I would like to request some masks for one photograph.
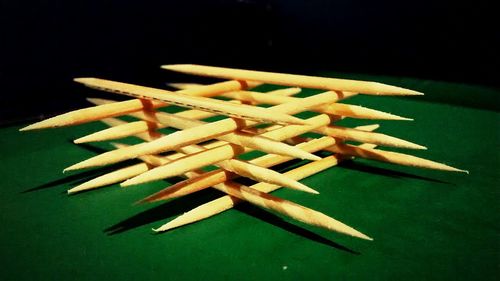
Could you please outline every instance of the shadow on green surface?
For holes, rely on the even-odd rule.
[[[221,193],[215,190],[210,189],[206,189],[199,192],[174,200],[165,203],[142,212],[115,224],[103,230],[103,232],[110,236],[118,234],[181,214],[198,206],[208,201],[219,197]],[[323,245],[356,255],[361,254],[311,231],[294,224],[286,221],[278,216],[256,207],[249,204],[242,204],[235,207],[236,210],[265,222],[269,223],[288,232]],[[115,170],[130,165],[131,160],[104,167],[83,172],[46,183],[36,187],[23,191],[25,193],[65,184],[78,184],[92,178]],[[387,170],[349,161],[342,166],[355,170],[377,174],[382,174],[393,177],[409,177],[434,181],[434,180],[401,172]],[[292,160],[274,167],[276,170],[287,171],[305,163],[301,160]],[[81,144],[80,146],[85,149],[98,154],[108,151],[88,144]],[[243,182],[249,185],[253,182]]]
[[[100,167],[75,174],[66,176],[37,186],[20,192],[21,193],[27,193],[41,190],[62,185],[71,184],[69,185],[75,186],[91,179],[105,174],[124,167],[134,164],[135,160],[131,160],[118,163],[110,166]],[[88,144],[80,144],[81,147],[95,153],[100,154],[108,151]]]
[[[139,227],[175,216],[179,215],[209,201],[220,197],[222,193],[212,189],[206,189],[165,203],[142,212],[109,227],[102,231],[110,235],[115,235]]]
[[[131,165],[133,163],[128,161],[116,165],[94,169],[87,171],[81,172],[77,174],[71,175],[48,182],[26,190],[19,192],[22,193],[26,193],[38,191],[49,188],[68,184],[73,187],[87,181],[97,177],[124,167]]]
[[[96,154],[100,154],[110,151],[99,147],[97,147],[89,143],[85,143],[75,144],[72,140],[68,140],[68,142],[72,145],[76,145],[81,148],[85,149]]]
[[[142,212],[111,226],[102,231],[110,236],[118,234],[140,227],[175,216],[177,216],[202,204],[210,200],[220,197],[221,193],[215,190],[207,189],[190,195],[170,201]],[[321,244],[356,255],[360,253],[325,238],[313,232],[301,227],[288,222],[275,215],[248,204],[242,204],[235,207],[235,209],[241,212],[265,222],[269,223],[286,231]]]
[[[256,218],[267,223],[269,223],[284,230],[288,232],[302,237],[321,244],[356,255],[359,255],[360,253],[348,248],[347,247],[332,241],[322,236],[311,231],[286,221],[280,217],[254,206],[243,203],[245,204],[240,204],[234,207],[237,210],[248,215]]]
[[[304,165],[310,162],[309,160],[293,159],[286,162],[271,167],[271,169],[277,171],[281,173],[285,173],[289,171]],[[312,154],[317,155],[321,157],[325,157],[322,155],[317,154],[319,153],[314,153]]]
[[[399,171],[391,170],[374,166],[368,165],[367,164],[355,161],[345,161],[341,163],[340,162],[339,167],[360,172],[373,174],[385,176],[398,179],[405,178],[415,179],[420,180],[437,183],[444,184],[452,185],[452,183],[447,182],[440,180],[408,173]]]

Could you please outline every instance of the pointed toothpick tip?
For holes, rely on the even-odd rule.
[[[174,71],[179,70],[185,67],[189,67],[191,65],[189,64],[170,64],[168,65],[161,65],[161,68]]]
[[[401,117],[397,120],[404,121],[414,121],[414,119],[413,118]]]
[[[364,234],[359,231],[355,230],[355,233],[351,233],[350,235],[354,237],[370,241],[373,241],[374,239]]]
[[[177,89],[182,89],[184,87],[185,83],[179,83],[173,82],[171,83],[166,83],[167,86],[170,87]]]
[[[372,241],[373,241],[375,240],[371,237],[366,236],[365,240]]]
[[[294,182],[289,184],[289,187],[299,191],[307,192],[308,193],[318,195],[316,194],[320,194],[318,191],[308,186],[297,181]]]
[[[75,194],[84,191],[86,191],[97,188],[103,186],[101,185],[96,185],[91,183],[91,181],[88,181],[83,183],[68,190],[67,189],[68,194]]]
[[[408,89],[404,89],[407,91],[405,93],[409,94],[407,95],[418,96],[424,96],[425,94],[421,92],[413,90]]]
[[[316,155],[309,153],[304,156],[308,156],[306,157],[304,157],[304,159],[313,161],[317,161],[322,160],[322,158]]]
[[[401,87],[393,86],[396,89],[398,89],[398,92],[403,95],[412,96],[423,96],[424,94],[424,93],[417,91]]]
[[[382,95],[411,96],[421,96],[425,94],[423,93],[409,89],[397,86],[389,85],[381,83],[377,83],[376,85],[379,91],[378,90],[378,95]]]
[[[162,230],[161,227],[159,228],[154,229],[156,228],[152,228],[152,231],[156,233],[159,233],[164,231],[166,230]]]
[[[374,131],[379,128],[380,128],[380,124],[370,124],[372,125],[368,125],[358,126],[354,128],[360,130],[365,131]]]
[[[110,142],[111,145],[117,148],[121,148],[126,147],[128,146],[122,143],[114,142]]]
[[[83,162],[80,162],[65,168],[63,171],[63,173],[65,173],[69,171],[80,170],[78,169],[86,168],[80,164]]]
[[[85,84],[90,82],[94,80],[95,80],[95,78],[89,77],[81,77],[77,78],[74,78],[73,81],[79,83]]]
[[[27,131],[32,130],[43,129],[47,127],[45,126],[44,125],[44,121],[46,121],[47,120],[42,120],[42,121],[34,123],[20,129],[18,130],[21,131]]]
[[[18,130],[21,131],[27,131],[32,129],[30,127],[33,125],[29,125],[25,127],[24,127]]]
[[[308,191],[309,193],[317,195],[320,194],[318,191],[311,188],[310,187],[310,191]]]
[[[398,121],[414,121],[414,119],[412,118],[405,117],[389,113],[387,113],[388,117],[387,115],[387,120]]]
[[[157,228],[152,228],[152,229],[155,233],[159,233],[168,231],[183,225],[185,224],[178,224],[176,220],[178,219],[175,219]]]
[[[409,148],[413,149],[422,150],[427,150],[428,148],[424,146],[418,144],[412,143],[411,142],[411,146]]]
[[[172,88],[183,90],[186,89],[194,88],[202,86],[206,86],[202,84],[190,83],[186,83],[180,82],[178,83],[166,83],[166,85]]]
[[[457,168],[447,165],[443,164],[441,165],[444,165],[445,169],[442,170],[444,170],[454,172],[458,172],[462,173],[469,174],[469,171],[467,170],[465,170]]]
[[[67,195],[74,195],[80,192],[90,190],[94,187],[88,186],[87,186],[85,182],[84,184],[82,184],[67,190]]]
[[[133,179],[135,178],[130,178],[132,179],[129,179],[121,183],[120,184],[121,187],[127,187],[138,184],[139,183],[134,183],[137,181]]]
[[[81,191],[87,190],[86,189],[86,188],[78,186],[72,188],[67,190],[67,194],[69,195],[73,195]]]
[[[96,98],[87,97],[86,100],[91,103],[94,104],[96,104],[102,101],[104,99]]]
[[[462,173],[469,174],[469,171],[468,170],[464,170],[462,169],[456,168],[452,166],[444,164],[441,163],[442,168],[441,170],[453,172],[458,172]]]

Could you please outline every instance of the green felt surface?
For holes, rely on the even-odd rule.
[[[72,145],[71,140],[105,127],[97,123],[44,131],[18,132],[19,126],[0,128],[1,170],[0,216],[2,224],[0,232],[2,268],[0,280],[160,280],[323,280],[327,279],[356,280],[492,280],[498,278],[500,258],[499,223],[499,114],[491,106],[481,108],[480,104],[495,104],[499,92],[481,95],[483,87],[465,86],[427,81],[406,80],[398,84],[432,93],[445,92],[466,87],[480,93],[474,97],[461,95],[444,97],[406,98],[359,96],[346,101],[414,118],[414,122],[396,121],[383,121],[379,131],[426,145],[428,151],[407,151],[413,154],[469,170],[469,175],[404,167],[359,159],[320,173],[302,181],[322,193],[316,196],[291,190],[279,190],[274,194],[328,214],[376,239],[371,242],[348,237],[306,225],[246,204],[207,220],[159,235],[152,234],[151,230],[200,204],[221,196],[218,192],[207,190],[173,201],[149,205],[131,206],[133,202],[169,184],[165,181],[123,189],[116,185],[72,196],[66,196],[66,190],[105,171],[101,169],[62,174],[63,168],[110,148],[108,144],[82,146]],[[343,120],[343,125],[372,124],[366,120]],[[472,108],[467,100],[478,100]]]

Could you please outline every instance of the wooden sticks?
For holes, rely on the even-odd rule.
[[[354,105],[337,103],[327,104],[310,109],[321,113],[337,115],[354,118],[368,119],[391,120],[414,120],[412,119],[376,110]],[[223,96],[248,102],[269,104],[274,105],[295,101],[298,99],[296,98],[283,95],[286,93],[293,92],[293,90],[298,88],[289,88],[287,89],[273,91],[263,94],[258,92],[246,91],[237,91],[224,93]],[[198,84],[193,84],[173,83],[169,86],[182,89],[198,87],[203,86]]]
[[[330,90],[348,91],[369,94],[380,95],[384,94],[391,95],[422,95],[422,93],[415,91],[393,86],[372,82],[330,78],[308,76],[247,70],[189,64],[179,64],[175,65],[163,65],[162,68],[170,70],[184,73],[228,79],[258,81],[266,83],[289,86]]]
[[[237,118],[266,122],[288,124],[305,124],[305,122],[298,118],[285,114],[271,112],[263,108],[249,106],[241,104],[237,104],[201,97],[186,95],[185,92],[194,91],[204,87],[195,88],[188,90],[183,90],[185,93],[173,93],[163,90],[124,83],[95,78],[76,78],[75,81],[83,84],[89,87],[119,94],[126,95],[142,99],[151,100],[173,104],[180,106],[197,109],[225,115]],[[240,85],[240,88],[245,86]]]
[[[214,200],[199,206],[189,211],[154,230],[157,232],[162,232],[201,220],[212,216],[227,210],[231,208],[240,202],[245,200],[237,192],[233,192],[231,195],[227,195]],[[294,169],[284,174],[295,179],[301,179],[309,176],[336,165],[347,158],[337,154],[323,159]],[[307,214],[314,218],[313,223],[317,226],[331,230],[336,222],[332,223],[330,218],[325,218],[325,215],[301,210],[291,210],[285,213],[291,215],[299,214],[293,218],[311,224],[311,220],[301,216]],[[249,187],[264,193],[268,193],[280,188],[279,186],[265,183],[258,183]],[[376,147],[372,145],[361,145],[367,148]],[[371,238],[363,236],[362,238],[372,240]],[[271,197],[271,201],[275,199]],[[216,185],[222,185],[220,183]],[[278,210],[282,210],[280,207]]]
[[[23,128],[19,130],[21,131],[50,128],[75,125],[98,120],[105,118],[123,115],[132,112],[142,110],[148,110],[166,106],[169,104],[156,101],[147,101],[135,99],[110,105],[97,107],[92,107],[73,111],[47,119]],[[187,95],[209,97],[217,95],[222,92],[226,91],[246,89],[260,85],[259,83],[249,82],[228,81],[226,82],[218,83],[211,85],[204,90],[196,89],[186,90],[181,92],[182,94]],[[93,79],[83,80],[84,81],[89,81]]]
[[[375,82],[309,76],[195,65],[167,65],[162,68],[180,72],[232,80],[208,85],[184,84],[168,84],[181,90],[176,92],[96,78],[78,78],[74,80],[91,88],[139,98],[121,102],[97,98],[87,99],[96,106],[70,112],[24,127],[21,131],[81,124],[99,120],[107,124],[110,128],[76,139],[75,143],[103,141],[133,136],[138,137],[145,142],[130,146],[113,142],[116,149],[96,156],[66,168],[65,171],[106,165],[137,157],[142,162],[110,172],[68,190],[68,195],[121,182],[121,186],[128,186],[183,174],[187,179],[154,193],[139,201],[145,203],[171,199],[189,194],[212,186],[227,195],[189,211],[155,230],[161,232],[209,217],[228,209],[243,200],[265,209],[285,215],[305,223],[366,240],[373,240],[369,236],[325,214],[269,194],[282,186],[317,194],[316,190],[303,184],[299,180],[333,166],[343,160],[359,157],[401,165],[455,172],[468,172],[447,165],[407,154],[376,149],[376,145],[387,146],[409,149],[428,149],[421,145],[385,134],[374,131],[379,125],[369,125],[352,128],[340,126],[334,123],[343,118],[395,120],[413,120],[408,118],[360,106],[338,103],[342,99],[354,96],[358,93],[373,95],[422,95],[416,91]],[[265,93],[248,90],[263,83],[328,90],[325,92],[304,98],[290,97],[302,90],[298,88],[280,89]],[[268,168],[295,158],[313,160],[283,174]],[[236,158],[253,150],[259,150],[267,154],[245,161]],[[157,111],[158,108],[167,108],[171,104],[191,109],[175,113]],[[250,186],[231,181],[239,175],[259,182]],[[292,115],[305,111],[320,113],[306,120]],[[322,158],[314,154],[320,150],[329,151],[336,154]],[[115,117],[127,115],[140,120],[126,122]],[[222,115],[227,119],[211,122],[200,120]],[[179,130],[166,136],[161,130],[168,127]],[[208,172],[202,170],[209,165],[216,165],[219,169]],[[322,136],[315,138],[307,138],[302,135],[311,132]],[[362,143],[359,147],[342,141],[353,141]],[[233,99],[229,101],[213,98],[217,96]],[[270,108],[256,106],[266,103]],[[156,154],[173,151],[167,155]]]
[[[181,182],[160,191],[142,200],[141,202],[151,202],[170,199],[186,195],[225,181],[232,178],[220,170],[216,170],[197,176],[196,182],[193,180]],[[320,139],[303,140],[297,146],[307,151],[314,152],[325,149],[336,143],[332,138],[324,137]],[[261,157],[250,160],[250,163],[265,167],[269,167],[283,163],[292,159],[284,156],[278,156],[266,155]],[[377,126],[369,128],[369,130],[374,130]]]
[[[243,120],[225,119],[193,128],[185,129],[151,142],[134,146],[124,149],[107,152],[71,166],[65,169],[65,171],[105,165],[135,158],[141,155],[150,154],[154,154],[170,150],[193,143],[199,142],[229,133],[242,128],[251,126],[256,124],[256,122]],[[339,94],[332,92],[325,93],[302,99],[302,103],[296,102],[282,104],[272,107],[271,109],[278,112],[283,112],[294,113],[299,112],[305,108],[324,103],[327,101],[337,101]],[[172,117],[165,121],[173,125],[181,127],[194,127],[200,123],[195,124],[190,120],[183,118],[174,118],[174,116],[169,116]],[[291,132],[293,136],[310,131],[315,125],[310,128],[305,126],[300,129],[301,133],[297,133]],[[311,155],[306,156],[302,154],[299,158],[308,158],[312,160],[319,160]],[[255,149],[265,149],[277,146],[260,146]],[[277,150],[269,153],[283,154],[283,150]],[[244,146],[252,145],[252,141],[245,141]],[[297,127],[286,126],[297,132]],[[322,115],[325,119],[330,120],[327,115]],[[231,140],[226,141],[235,140],[234,136],[230,135]],[[260,140],[264,143],[264,138]]]
[[[310,193],[319,194],[317,191],[299,182],[284,176],[278,172],[261,167],[248,162],[235,159],[230,159],[218,163],[215,165],[225,170],[241,176],[256,180],[257,181],[275,184]],[[155,166],[162,166],[179,158],[163,157],[165,158],[149,155],[140,158],[141,160],[150,165]],[[203,151],[207,148],[195,145],[191,145],[180,149],[186,153],[195,153]],[[183,172],[179,172],[179,174],[184,174],[190,176],[189,171],[195,171],[198,169],[191,169]],[[127,147],[127,145],[114,143],[114,147],[121,148]],[[133,177],[131,174],[129,178]],[[123,184],[122,184],[122,186],[128,186]]]

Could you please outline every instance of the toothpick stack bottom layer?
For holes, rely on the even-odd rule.
[[[209,85],[174,83],[168,85],[178,90],[172,91],[95,78],[76,78],[75,81],[91,88],[135,98],[127,101],[118,101],[95,98],[88,99],[94,106],[62,114],[25,127],[21,131],[69,126],[95,121],[104,122],[109,128],[75,139],[76,144],[101,141],[110,141],[127,137],[135,137],[143,141],[139,144],[129,145],[113,142],[115,149],[77,163],[63,170],[68,171],[108,165],[136,158],[139,163],[107,173],[67,190],[70,195],[119,183],[123,186],[137,185],[181,175],[185,180],[157,191],[136,203],[149,203],[177,198],[208,188],[214,188],[228,194],[193,209],[155,229],[156,232],[162,232],[208,218],[231,208],[240,202],[245,201],[267,210],[285,215],[305,223],[366,240],[373,240],[371,237],[328,215],[270,194],[274,190],[284,187],[319,195],[317,190],[304,184],[300,180],[336,165],[340,162],[358,157],[401,165],[455,172],[468,172],[441,163],[402,153],[378,150],[377,145],[410,149],[426,149],[426,147],[396,137],[374,132],[379,126],[375,124],[352,128],[335,125],[336,121],[346,118],[403,121],[412,119],[377,110],[338,102],[358,94],[377,95],[423,95],[416,91],[395,86],[372,82],[267,72],[197,65],[166,65],[161,67],[173,71],[230,80]],[[294,159],[305,159],[302,165],[281,174],[269,168]],[[250,90],[264,83],[291,87],[264,93]],[[325,92],[304,98],[293,97],[303,88],[319,89]],[[240,156],[255,150],[262,151],[265,155],[244,161]],[[173,105],[187,109],[173,114],[158,110]],[[257,182],[249,187],[233,180],[239,177],[246,177]],[[313,118],[303,119],[293,116],[304,111],[316,112]],[[333,154],[322,158],[313,153],[324,150]],[[204,120],[216,116],[230,117],[211,122]],[[178,130],[166,135],[161,132],[164,127]],[[136,121],[126,122],[119,116],[132,116]],[[320,137],[308,138],[302,135],[312,132]],[[348,144],[344,141],[358,141],[359,145]],[[207,166],[216,166],[216,170],[206,171]]]

